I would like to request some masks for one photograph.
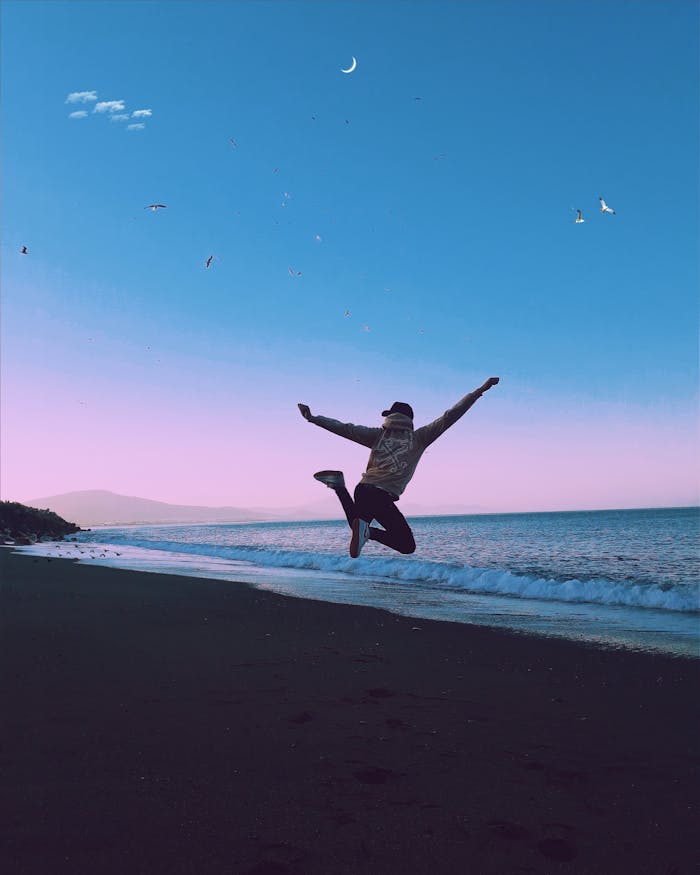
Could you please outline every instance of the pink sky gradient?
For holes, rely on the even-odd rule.
[[[573,391],[554,375],[546,386],[534,376],[502,372],[489,350],[476,356],[465,344],[463,369],[426,359],[410,348],[400,357],[369,349],[359,357],[351,348],[321,338],[305,344],[293,339],[274,346],[240,342],[213,348],[203,338],[183,334],[159,339],[154,329],[134,322],[130,336],[106,333],[113,319],[84,324],[24,306],[21,295],[4,318],[0,476],[0,497],[20,501],[80,490],[100,489],[179,504],[283,508],[329,499],[329,493],[311,478],[315,469],[344,469],[349,486],[356,483],[364,469],[369,451],[303,421],[296,408],[298,400],[310,404],[313,412],[366,425],[381,425],[380,411],[397,399],[413,403],[417,426],[431,421],[492,373],[502,376],[499,384],[428,450],[404,496],[404,504],[429,510],[448,505],[494,512],[690,505],[698,503],[697,419],[693,400],[636,389],[635,402],[626,401],[624,379],[605,389],[605,397]]]
[[[318,401],[287,386],[266,396],[262,378],[258,390],[225,387],[196,394],[195,385],[183,385],[179,401],[176,390],[116,381],[109,392],[82,391],[80,386],[45,377],[23,393],[14,382],[3,393],[2,499],[24,500],[83,489],[101,489],[180,504],[286,507],[319,501],[329,494],[310,477],[315,470],[327,467],[344,469],[349,485],[360,479],[369,451],[305,422],[296,411],[297,399],[309,402],[314,412],[369,425],[380,425],[385,392],[373,392],[371,397],[348,390],[345,401],[334,400],[317,386]],[[660,403],[652,407],[613,405],[588,399],[586,404],[518,394],[505,379],[428,450],[404,496],[405,503],[429,508],[444,505],[473,506],[492,512],[691,505],[698,503],[698,463],[694,421],[681,411]],[[423,388],[413,396],[417,426],[433,418],[457,400],[454,390],[430,394]]]

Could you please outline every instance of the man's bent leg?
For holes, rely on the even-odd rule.
[[[405,518],[392,501],[390,507],[382,508],[381,515],[375,514],[375,518],[385,529],[370,528],[370,538],[379,542],[403,554],[411,554],[415,552],[416,546],[412,531]]]
[[[416,547],[413,534],[403,514],[399,511],[390,495],[382,489],[364,484],[358,484],[355,493],[355,504],[357,515],[369,524],[373,519],[380,523],[384,528],[370,528],[370,539],[376,541],[404,554],[414,553]]]

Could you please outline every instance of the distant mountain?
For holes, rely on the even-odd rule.
[[[343,519],[342,509],[331,492],[315,502],[302,505],[277,508],[208,507],[204,506],[176,505],[148,499],[117,494],[106,490],[86,490],[33,499],[23,503],[30,507],[50,510],[62,517],[76,522],[79,526],[154,524],[291,521]],[[427,506],[401,502],[400,508],[406,516],[422,516],[479,513],[489,511],[478,506],[446,505]]]
[[[98,525],[125,525],[143,523],[188,523],[260,521],[268,521],[278,519],[276,515],[268,512],[236,507],[211,507],[167,504],[163,502],[136,497],[120,495],[106,490],[86,490],[39,498],[24,502],[28,506],[53,511],[63,518],[73,520],[82,527]]]

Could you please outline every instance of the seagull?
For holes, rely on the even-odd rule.
[[[237,146],[237,145],[236,141],[232,138],[230,138],[230,142],[233,147],[236,148]]]
[[[23,245],[21,249],[21,254],[26,255],[28,254],[28,250],[26,245]]]
[[[205,263],[205,268],[209,268],[213,260],[214,255],[210,255],[207,259]]]
[[[288,270],[291,277],[297,276],[301,276],[302,275],[301,271],[296,271],[296,275],[294,270],[291,266]]]
[[[347,308],[344,314],[344,317],[350,317],[350,310],[348,309]]]
[[[166,205],[160,204],[152,204],[145,207],[143,208],[146,209],[150,209],[153,211],[155,211],[160,208],[166,208]]]
[[[615,214],[615,210],[614,210],[608,206],[602,197],[598,197],[601,205],[601,212],[606,213]]]
[[[371,330],[369,326],[368,325],[364,325],[366,326],[363,326],[363,330],[367,332],[369,332]]]
[[[582,212],[579,208],[575,211],[577,212],[577,216],[575,220],[575,223],[584,223],[585,221],[582,216]]]

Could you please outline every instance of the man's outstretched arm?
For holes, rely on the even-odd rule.
[[[491,377],[479,387],[466,395],[451,408],[431,423],[418,429],[416,433],[423,439],[425,446],[429,445],[434,441],[467,412],[472,405],[489,389],[499,383],[499,377]]]
[[[299,403],[298,407],[301,414],[306,420],[338,435],[363,445],[371,448],[381,432],[381,428],[371,428],[364,426],[355,425],[350,423],[342,423],[336,420],[326,417],[312,414],[308,405]]]

